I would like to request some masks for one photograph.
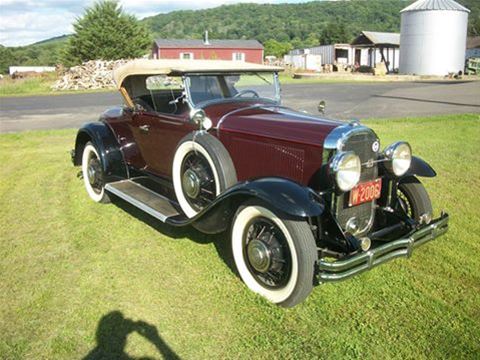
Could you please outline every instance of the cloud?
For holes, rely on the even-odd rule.
[[[85,8],[93,4],[95,0],[0,0],[0,44],[8,46],[19,46],[70,33],[72,32],[72,24],[76,18],[82,14]],[[134,15],[139,19],[161,13],[177,10],[210,8],[226,4],[245,2],[266,3],[301,2],[306,0],[206,0],[202,1],[184,0],[119,0],[125,11]]]

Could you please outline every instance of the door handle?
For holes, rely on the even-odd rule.
[[[138,127],[140,128],[139,129],[143,132],[149,132],[150,126],[148,125],[142,125]]]

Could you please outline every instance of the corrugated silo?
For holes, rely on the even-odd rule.
[[[457,73],[464,70],[468,16],[469,10],[453,0],[419,0],[401,11],[400,63],[399,68],[400,73],[405,74],[430,75],[446,75],[450,73]]]

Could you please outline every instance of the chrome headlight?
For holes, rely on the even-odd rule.
[[[336,183],[340,190],[345,192],[351,190],[359,181],[361,173],[361,162],[359,157],[353,152],[341,152],[334,156],[331,162],[330,168],[335,177]]]
[[[384,153],[388,161],[384,163],[388,170],[397,176],[402,176],[407,172],[410,167],[412,158],[411,147],[407,142],[396,142],[385,149]]]

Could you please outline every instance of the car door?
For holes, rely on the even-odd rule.
[[[132,132],[138,147],[146,165],[144,170],[162,177],[171,178],[171,168],[176,147],[180,140],[191,131],[195,130],[194,125],[189,122],[188,113],[179,115],[174,115],[143,111],[139,111],[134,113],[132,120]]]
[[[189,121],[189,106],[183,102],[184,91],[183,82],[180,77],[161,75],[145,77],[144,89],[134,99],[136,106],[132,117],[131,128],[134,139],[144,161],[142,169],[159,176],[170,178],[173,158],[176,147],[181,138],[194,129],[193,125]]]

